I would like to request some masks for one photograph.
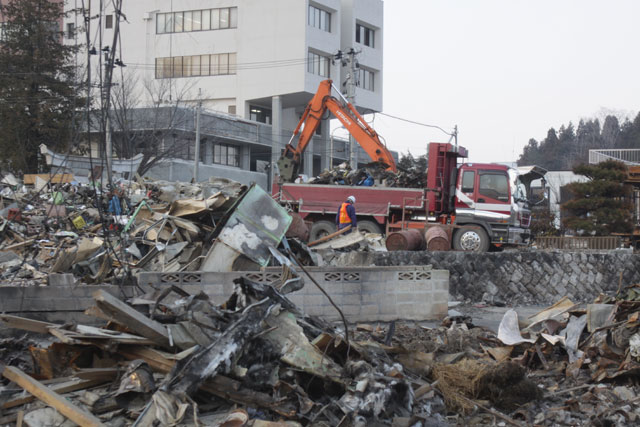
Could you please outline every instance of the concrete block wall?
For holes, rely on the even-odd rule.
[[[640,255],[618,250],[602,252],[579,252],[522,250],[492,253],[438,252],[421,251],[417,252],[359,252],[343,253],[330,260],[332,265],[391,266],[428,265],[436,269],[450,270],[450,298],[460,300],[469,299],[474,302],[481,301],[484,296],[510,304],[551,304],[566,295],[575,302],[592,302],[600,293],[615,294],[620,283],[624,286],[640,283]]]
[[[338,305],[350,323],[373,321],[410,320],[431,320],[443,318],[447,313],[449,290],[449,272],[418,266],[386,267],[324,267],[309,267],[308,271]],[[55,275],[50,281],[50,285],[26,287],[0,286],[0,312],[55,323],[74,321],[84,324],[103,323],[97,319],[83,314],[84,310],[94,305],[93,294],[98,290],[104,290],[121,299],[132,297],[135,290],[131,287],[81,285],[66,285],[73,282],[72,275]],[[270,283],[281,278],[281,268],[269,268],[261,271],[222,273],[198,272],[166,273],[145,272],[139,273],[138,280],[142,288],[149,290],[175,284],[191,294],[204,292],[217,304],[224,303],[233,292],[233,279],[243,276],[260,283]],[[317,287],[305,275],[305,285],[302,289],[287,296],[305,313],[322,317],[328,320],[340,320],[339,314]]]
[[[94,286],[90,285],[78,285],[70,286],[62,285],[60,286],[30,286],[26,287],[6,286],[0,286],[0,313],[13,315],[55,323],[63,323],[69,321],[75,321],[85,324],[96,324],[96,318],[84,315],[83,311],[95,304],[92,294],[98,290],[104,290],[119,298],[123,298],[123,294],[127,297],[133,296],[133,289],[129,287],[122,287],[107,285]],[[59,279],[65,276],[73,277],[70,275],[57,275]]]
[[[307,269],[312,276],[337,304],[350,322],[403,320],[430,320],[443,318],[447,312],[449,289],[449,272],[418,266],[393,266],[391,267],[311,267]],[[243,276],[260,283],[269,283],[280,278],[280,268],[268,268],[263,271],[220,273],[196,272],[170,273],[138,273],[139,285],[156,287],[174,284],[191,293],[204,291],[217,303],[223,302],[233,292],[233,279]],[[307,314],[321,316],[328,320],[340,320],[339,314],[317,287],[305,275],[305,286],[300,290],[288,295],[289,299],[297,305]]]

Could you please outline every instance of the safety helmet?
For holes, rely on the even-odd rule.
[[[348,196],[347,201],[352,202],[350,203],[355,203],[356,201],[355,197],[351,195],[352,196]]]

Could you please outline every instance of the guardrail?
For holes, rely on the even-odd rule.
[[[567,236],[555,237],[535,237],[535,245],[541,249],[557,249],[580,250],[609,250],[619,248],[622,240],[620,236],[611,236],[581,237]]]

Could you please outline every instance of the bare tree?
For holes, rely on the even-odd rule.
[[[140,78],[133,74],[124,74],[119,84],[112,89],[112,108],[110,113],[114,154],[121,158],[130,158],[142,152],[143,158],[137,171],[141,176],[166,159],[180,156],[194,142],[193,138],[177,139],[173,137],[178,131],[192,128],[193,114],[186,107],[184,100],[195,83],[184,86],[177,94],[168,79],[144,80],[140,86]],[[141,100],[146,99],[144,106]]]

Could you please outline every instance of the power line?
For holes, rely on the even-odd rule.
[[[457,129],[455,129],[455,127],[453,132],[449,132],[441,127],[436,125],[427,124],[399,117],[385,113],[381,112],[377,113],[373,114],[378,114],[392,118],[398,120],[426,127],[438,129],[448,135],[453,137],[453,136],[457,135]]]

